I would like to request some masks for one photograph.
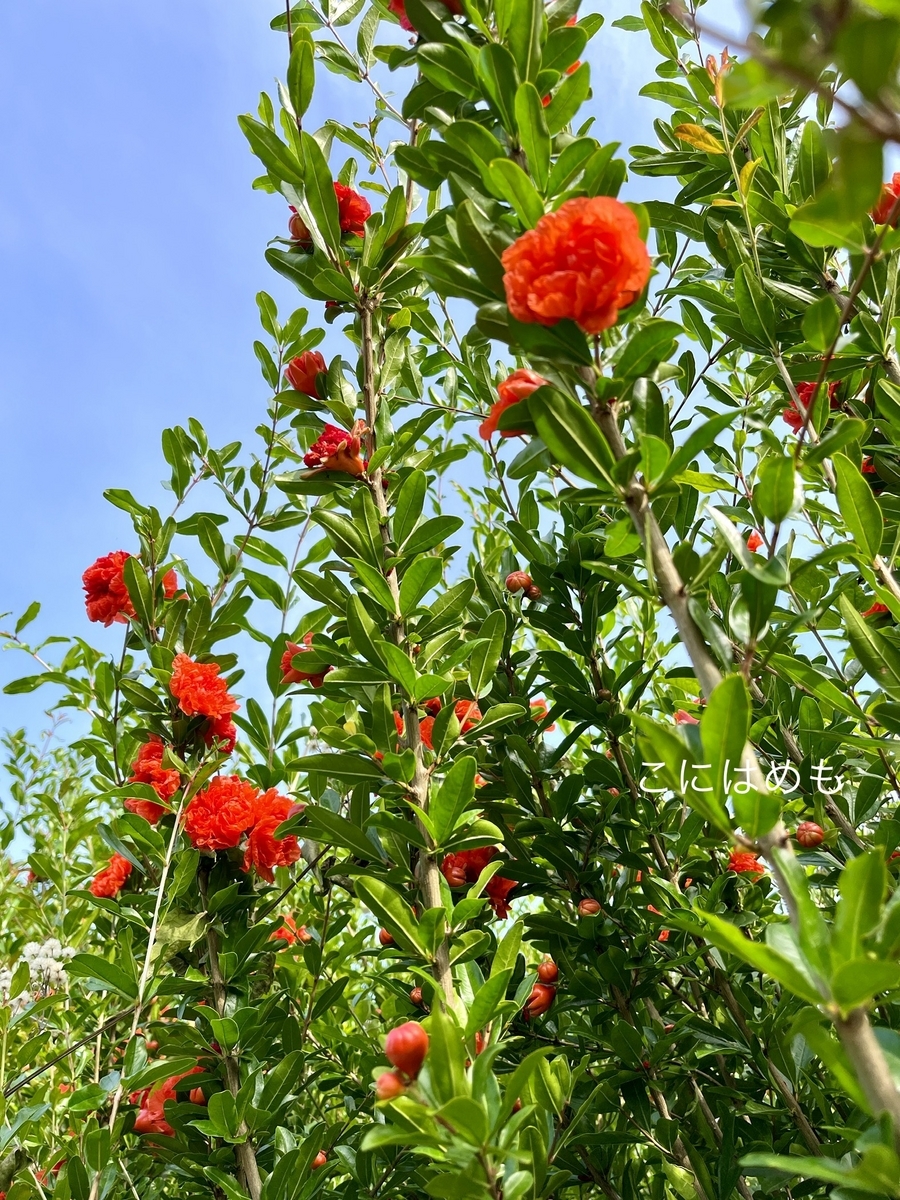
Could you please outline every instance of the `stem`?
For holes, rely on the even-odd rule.
[[[369,458],[376,450],[375,429],[378,407],[375,379],[373,317],[371,304],[368,300],[359,309],[361,332],[363,392]],[[415,756],[415,768],[409,790],[416,807],[427,814],[429,798],[429,774],[424,762],[424,753],[417,707],[413,699],[403,698],[403,717],[406,743]],[[420,856],[417,870],[425,908],[443,908],[438,859],[433,853],[427,852]],[[367,478],[379,517],[383,546],[387,556],[391,540],[390,517],[381,468],[377,467]],[[433,966],[434,977],[449,1004],[454,1005],[456,1000],[450,963],[448,941],[445,935],[437,946]],[[399,586],[396,571],[393,567],[385,571],[385,578],[395,603],[395,612],[399,613]],[[391,634],[397,645],[403,650],[406,637],[404,622],[398,618],[391,622]],[[421,822],[417,822],[425,838],[431,841]]]
[[[875,1118],[887,1113],[893,1122],[895,1144],[900,1146],[900,1095],[892,1078],[881,1048],[876,1040],[866,1012],[863,1008],[856,1008],[845,1017],[834,1017],[835,1026],[843,1046],[855,1068],[858,1081]]]
[[[252,1200],[260,1200],[262,1189],[262,1181],[257,1161],[255,1148],[248,1136],[249,1129],[242,1119],[237,1133],[248,1140],[235,1144],[234,1149],[240,1180],[249,1192]],[[215,1008],[220,1018],[226,1016],[227,996],[227,985],[220,969],[218,934],[211,918],[206,927],[207,963]],[[237,1059],[229,1050],[222,1055],[228,1091],[237,1099],[241,1086],[240,1070]],[[208,910],[208,881],[211,864],[205,858],[198,874],[199,889],[204,910]]]

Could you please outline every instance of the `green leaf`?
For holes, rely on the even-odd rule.
[[[544,10],[542,0],[513,0],[511,7],[511,19],[508,32],[508,44],[516,65],[521,80],[534,80],[541,65],[541,38]]]
[[[832,942],[832,950],[836,963],[847,962],[862,956],[864,938],[875,929],[880,919],[887,882],[887,874],[882,851],[874,848],[849,861],[841,873],[839,880],[840,897],[835,912]]]
[[[305,811],[305,822],[313,838],[326,844],[340,846],[350,850],[354,855],[367,861],[377,860],[379,856],[375,844],[353,822],[329,809],[319,806],[309,805]]]
[[[293,760],[289,765],[290,770],[311,773],[320,773],[330,778],[356,782],[381,780],[382,775],[377,765],[369,759],[349,753],[316,753]]]
[[[884,523],[879,503],[857,465],[845,455],[838,453],[832,459],[837,480],[836,497],[840,512],[854,540],[870,561],[879,554],[884,532]]]
[[[454,829],[459,818],[473,802],[475,791],[476,759],[467,755],[456,760],[448,771],[442,784],[432,795],[428,811],[434,827],[435,837],[438,845],[442,844]]]
[[[427,477],[424,471],[416,469],[410,472],[398,490],[394,503],[393,532],[397,544],[401,545],[412,532],[422,514],[427,487]]]
[[[682,794],[691,806],[716,828],[724,832],[731,832],[731,822],[726,810],[715,794],[682,787],[682,778],[689,782],[692,772],[682,773],[687,767],[694,768],[693,756],[687,744],[669,729],[641,714],[632,713],[632,719],[644,742],[643,755],[645,762],[659,762],[662,768],[660,773],[675,792]]]
[[[473,696],[476,700],[490,692],[502,652],[507,630],[506,613],[501,610],[495,610],[485,619],[477,635],[480,643],[471,656],[469,668],[469,681]]]
[[[428,957],[420,938],[417,922],[411,909],[400,896],[383,880],[370,876],[361,876],[356,878],[354,886],[357,897],[370,909],[384,927],[388,929],[402,949],[418,955],[423,958]]]
[[[551,387],[539,387],[527,400],[529,414],[534,421],[538,434],[557,462],[593,483],[609,486],[615,467],[615,459],[610,448],[590,414],[573,398]]]
[[[440,88],[472,100],[480,99],[480,90],[477,83],[474,69],[468,56],[462,49],[451,43],[428,43],[418,48],[416,60],[424,76]]]
[[[76,976],[90,981],[93,990],[108,990],[116,992],[129,1000],[136,999],[138,992],[137,983],[119,967],[94,954],[78,953],[65,968],[70,976]]]
[[[496,42],[492,42],[480,49],[478,61],[478,74],[489,101],[497,113],[505,129],[511,133],[515,133],[516,125],[513,110],[514,100],[520,81],[514,58],[507,47]]]
[[[347,561],[353,567],[362,583],[375,601],[384,608],[389,615],[396,615],[396,601],[382,572],[359,558],[351,557]]]
[[[422,556],[414,561],[404,574],[400,588],[400,613],[405,618],[410,616],[418,607],[426,594],[439,584],[443,576],[443,560],[435,556]]]
[[[308,31],[302,28],[294,31],[292,50],[287,73],[288,91],[295,116],[298,120],[302,118],[309,107],[314,89],[314,47],[312,38]]]
[[[811,305],[803,317],[802,328],[804,338],[817,350],[823,353],[827,352],[835,341],[840,329],[840,310],[831,295],[826,295]]]
[[[407,654],[397,646],[390,642],[381,642],[380,649],[383,658],[393,679],[397,681],[409,697],[414,697],[416,688],[416,673],[415,668]]]
[[[275,132],[249,115],[243,115],[238,118],[238,122],[253,151],[270,173],[278,179],[297,186],[302,186],[304,177],[302,167],[286,144],[279,138]]]
[[[629,379],[647,375],[674,352],[676,345],[676,338],[683,333],[682,327],[674,322],[651,317],[627,342],[615,365],[616,378]]]
[[[550,134],[554,136],[566,127],[578,113],[586,99],[590,90],[590,65],[584,61],[572,74],[566,76],[554,94],[545,114]]]
[[[737,674],[726,677],[715,687],[709,698],[700,721],[700,730],[704,759],[709,761],[709,780],[714,789],[713,794],[724,807],[728,793],[728,779],[742,762],[748,735],[751,709],[746,683],[742,675]],[[747,830],[749,836],[755,836],[757,831]]]
[[[846,1011],[862,1005],[866,1005],[880,993],[900,987],[900,965],[893,962],[878,961],[865,957],[859,957],[841,964],[831,978],[831,991],[836,1002]]]
[[[716,946],[733,954],[757,970],[761,971],[809,1003],[815,1005],[821,1004],[822,999],[811,979],[790,959],[763,943],[749,939],[730,923],[707,911],[695,909],[696,915],[705,923],[704,936]]]
[[[785,455],[772,454],[765,458],[760,467],[758,482],[753,492],[753,498],[763,516],[779,525],[791,512],[795,505],[795,467],[793,458]]]
[[[525,151],[530,172],[541,192],[546,192],[549,176],[551,152],[551,140],[540,95],[533,83],[526,79],[518,88],[515,99],[515,114],[522,146]]]
[[[838,598],[847,637],[855,654],[866,671],[878,685],[893,698],[900,700],[900,651],[865,620],[860,615],[844,594]]]
[[[527,228],[533,228],[544,214],[544,203],[527,174],[519,165],[510,159],[496,159],[489,165],[488,172],[491,183],[496,190],[513,208],[522,224]]]
[[[774,342],[776,318],[773,302],[762,286],[751,268],[742,263],[735,272],[734,287],[734,295],[743,327],[747,334],[760,346],[770,348]]]
[[[340,244],[341,234],[338,204],[331,171],[319,144],[310,134],[302,132],[301,139],[304,167],[304,196],[317,231],[324,245],[330,250],[337,261],[343,262]]]

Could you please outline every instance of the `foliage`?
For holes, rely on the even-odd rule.
[[[619,22],[655,54],[655,79],[641,91],[672,111],[627,159],[590,134],[601,95],[582,56],[603,19],[568,0],[370,0],[323,8],[304,0],[271,22],[288,47],[284,84],[239,123],[264,172],[254,184],[292,207],[265,257],[346,340],[328,361],[308,306],[284,315],[263,291],[256,355],[272,396],[253,445],[214,446],[197,420],[162,433],[174,503],[168,516],[119,489],[106,494],[134,523],[130,555],[99,559],[87,581],[91,618],[123,627],[121,653],[109,658],[80,639],[27,642],[34,604],[4,639],[36,664],[7,693],[54,687],[56,714],[73,713],[79,737],[32,748],[21,732],[6,738],[10,784],[3,905],[0,1187],[8,1199],[401,1197],[716,1200],[773,1193],[896,1196],[900,1193],[900,908],[895,747],[899,726],[900,381],[895,308],[900,184],[882,187],[884,144],[898,140],[898,21],[890,6],[774,4],[739,55],[709,55],[705,12],[650,4]],[[304,126],[319,69],[355,80],[372,110],[355,125]],[[625,206],[629,173],[663,180],[664,199]]]

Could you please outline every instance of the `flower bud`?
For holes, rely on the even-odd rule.
[[[527,573],[523,571],[514,571],[507,576],[505,583],[506,589],[511,593],[516,593],[532,586],[533,582],[531,576]]]
[[[405,1085],[395,1072],[385,1072],[378,1077],[375,1086],[376,1100],[381,1101],[390,1101],[405,1093]]]
[[[796,833],[796,839],[799,845],[805,849],[812,849],[818,847],[824,839],[825,834],[821,826],[814,822],[810,821],[804,821],[798,825]]]
[[[526,1021],[547,1012],[553,1003],[556,995],[556,988],[551,985],[538,982],[534,985],[523,1010],[523,1015]]]
[[[537,969],[538,978],[542,983],[551,984],[557,981],[559,974],[558,965],[549,957],[545,957],[539,965]]]

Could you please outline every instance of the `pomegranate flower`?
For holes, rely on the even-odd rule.
[[[128,619],[136,617],[136,612],[127,590],[124,575],[125,562],[133,555],[121,549],[99,558],[84,572],[82,577],[87,615],[90,621],[101,623],[108,628],[113,622],[126,623]],[[163,585],[166,598],[172,598],[177,588],[177,577],[174,570],[170,570],[163,578]]]
[[[730,853],[727,868],[731,872],[739,874],[746,874],[759,877],[765,873],[765,869],[755,853],[733,850]]]
[[[891,217],[894,206],[900,194],[900,172],[895,172],[892,177],[891,181],[883,183],[879,199],[871,213],[872,219],[875,224],[885,224],[889,219],[892,226],[897,227],[897,216]]]
[[[169,800],[177,792],[181,785],[181,778],[178,770],[163,768],[162,763],[165,748],[160,738],[152,738],[147,743],[141,746],[135,759],[132,764],[132,773],[128,782],[144,783],[152,787],[162,801]],[[151,824],[156,824],[168,809],[165,804],[157,804],[151,801],[136,798],[124,800],[125,809],[145,819]]]
[[[289,640],[286,644],[286,649],[281,659],[282,685],[303,683],[308,682],[314,689],[321,688],[326,674],[332,670],[332,666],[327,666],[321,671],[308,672],[295,668],[292,661],[295,657],[312,650],[313,631],[309,631],[304,636],[302,646]]]
[[[805,421],[793,398],[783,412],[782,418],[796,434],[803,427]],[[816,391],[816,382],[808,381],[796,384],[797,397],[804,410],[808,412]],[[834,381],[828,385],[828,396],[830,409],[834,410],[841,405],[836,393],[839,387],[839,381]]]
[[[226,681],[220,677],[220,667],[214,663],[205,664],[197,663],[184,654],[177,654],[174,659],[170,687],[171,693],[178,703],[182,712],[189,716],[200,715],[214,719],[228,717],[240,707],[234,698],[228,693]]]
[[[551,325],[568,318],[575,321],[587,334],[598,334],[616,323],[620,309],[633,305],[648,283],[652,265],[634,213],[624,204],[609,196],[575,198],[565,202],[554,212],[540,218],[535,228],[526,232],[502,253],[501,260],[505,271],[504,286],[511,315],[521,322]]]
[[[302,354],[293,358],[285,369],[285,376],[293,389],[314,399],[321,399],[318,388],[318,376],[327,372],[327,365],[322,354],[317,351],[307,351]]]
[[[329,423],[325,425],[319,437],[304,456],[303,462],[308,468],[326,470],[345,473],[357,478],[365,474],[366,462],[360,457],[361,441],[361,432],[365,425],[359,420],[350,433]]]
[[[484,868],[495,858],[498,852],[495,846],[487,846],[449,854],[444,857],[441,864],[441,870],[450,887],[459,887],[476,882]],[[507,898],[510,892],[518,885],[517,881],[494,874],[486,886],[485,891],[495,915],[500,919],[504,919],[509,915],[510,907]]]
[[[112,899],[117,896],[132,872],[133,867],[130,861],[117,853],[111,857],[107,866],[96,875],[89,888],[94,897]]]
[[[479,425],[479,436],[488,442],[498,429],[499,419],[507,409],[521,402],[541,386],[547,385],[549,381],[534,371],[527,369],[518,369],[497,387],[499,399],[493,404],[487,418]],[[499,430],[500,437],[505,438],[522,435],[522,430]]]

